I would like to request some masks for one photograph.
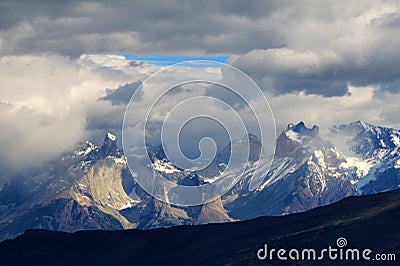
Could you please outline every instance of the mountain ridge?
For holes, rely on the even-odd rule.
[[[0,208],[3,212],[0,216],[0,239],[15,237],[28,228],[46,228],[71,232],[79,230],[135,228],[144,229],[175,226],[183,224],[192,225],[213,222],[224,222],[245,220],[261,216],[284,215],[306,211],[324,205],[328,205],[350,196],[368,194],[400,188],[400,134],[398,130],[370,125],[366,123],[358,122],[333,127],[329,137],[321,136],[318,126],[307,128],[303,121],[297,124],[290,124],[278,137],[275,157],[270,169],[265,168],[269,165],[252,159],[262,148],[259,141],[255,135],[248,135],[251,151],[248,167],[243,177],[230,191],[217,201],[202,206],[188,207],[173,206],[159,201],[151,197],[137,184],[127,166],[126,158],[116,144],[116,136],[108,133],[100,147],[88,142],[79,145],[76,151],[65,153],[57,161],[54,172],[36,185],[27,185],[27,190],[39,191],[16,202],[12,201],[13,187],[12,182],[0,191]],[[194,185],[212,180],[205,175],[214,171],[196,173],[190,177],[180,169],[176,168],[165,158],[161,158],[164,151],[155,146],[152,152],[153,168],[172,178],[181,184]],[[255,191],[249,191],[252,175],[258,162],[265,175],[261,184]],[[346,147],[352,152],[351,156],[345,154],[334,143],[337,138],[344,139]],[[215,162],[217,170],[227,157],[225,149]],[[6,199],[10,202],[1,202]]]

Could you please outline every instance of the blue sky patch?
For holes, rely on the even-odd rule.
[[[180,56],[158,55],[144,55],[146,56],[141,55],[127,54],[121,54],[128,60],[135,60],[147,62],[147,63],[160,66],[167,66],[187,61],[194,60],[210,60],[219,62],[224,63],[226,62],[229,56],[228,55],[208,56]]]

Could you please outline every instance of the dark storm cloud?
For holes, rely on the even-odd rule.
[[[107,95],[103,97],[99,98],[99,100],[107,101],[111,102],[112,105],[124,105],[128,104],[130,99],[137,88],[141,85],[141,81],[137,81],[135,82],[126,84],[121,86],[116,89],[106,89],[106,91]]]
[[[264,90],[279,94],[302,91],[308,94],[318,94],[326,96],[346,95],[349,83],[356,86],[377,85],[391,91],[399,91],[400,63],[400,38],[400,19],[399,3],[394,1],[203,1],[166,0],[162,1],[66,1],[61,4],[56,1],[24,2],[4,1],[0,2],[0,55],[15,54],[52,53],[76,56],[87,53],[179,54],[183,55],[206,54],[232,54],[230,62],[255,78]]]
[[[118,87],[114,89],[106,88],[106,96],[98,97],[96,103],[90,107],[87,113],[86,120],[86,129],[94,132],[98,131],[101,135],[106,131],[110,131],[119,132],[122,126],[122,123],[126,107],[130,99],[136,90],[141,84],[141,81],[134,81],[136,82],[127,83]]]
[[[121,129],[125,108],[114,108],[110,110],[107,110],[107,113],[94,113],[96,112],[90,113],[89,111],[89,114],[86,119],[86,129],[91,130],[101,130],[103,131],[113,129]]]
[[[105,112],[98,108],[94,108],[88,112],[86,123],[86,129],[93,131],[100,131],[101,135],[105,130],[118,132],[121,130],[122,124],[123,119],[126,107],[135,91],[143,83],[140,81],[133,82],[122,85],[115,89],[106,89],[106,96],[100,97],[99,96],[98,101],[110,103],[111,107],[106,109],[105,106],[106,112]]]
[[[257,27],[254,23],[256,19],[269,14],[275,9],[265,3],[251,2],[244,4],[233,4],[229,1],[223,1],[218,4],[208,1],[200,1],[196,3],[186,1],[168,0],[166,1],[142,1],[92,2],[68,1],[61,4],[54,1],[28,2],[24,3],[2,2],[0,8],[2,35],[9,38],[2,38],[3,53],[51,52],[69,54],[75,56],[82,53],[115,52],[146,53],[161,53],[174,54],[182,52],[207,53],[241,53],[253,48],[254,44],[271,46],[282,45],[281,41],[276,38],[256,38],[262,35],[276,36],[272,27]]]

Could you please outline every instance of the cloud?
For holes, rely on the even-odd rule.
[[[342,64],[343,59],[339,55],[332,51],[323,50],[318,53],[310,51],[303,52],[285,48],[273,49],[263,50],[257,49],[231,60],[232,64],[245,72],[258,81],[258,82],[264,90],[279,94],[295,91],[303,91],[309,94],[320,94],[325,96],[344,95],[347,91],[347,84],[349,80],[340,78],[334,73],[330,73],[337,65]]]
[[[51,52],[78,56],[84,53],[110,53],[155,54],[204,54],[242,52],[248,51],[254,44],[275,46],[284,44],[279,38],[258,38],[263,35],[273,35],[274,29],[268,25],[265,29],[256,28],[259,19],[263,19],[260,15],[268,15],[273,13],[279,6],[273,3],[267,4],[256,1],[250,1],[245,4],[219,3],[208,1],[193,4],[189,1],[168,0],[163,2],[155,1],[138,2],[120,1],[116,3],[84,1],[86,2],[67,1],[56,5],[50,1],[44,1],[40,3],[16,3],[12,1],[4,1],[0,4],[1,16],[0,23],[2,46],[0,50],[2,54],[21,54],[35,52]],[[230,48],[227,52],[227,43]],[[252,43],[247,41],[253,39]]]
[[[256,78],[264,90],[278,94],[303,91],[307,94],[317,94],[327,96],[344,95],[347,91],[347,83],[357,86],[379,85],[390,91],[399,91],[400,56],[398,52],[400,28],[400,4],[396,1],[354,1],[322,3],[318,1],[246,1],[246,3],[234,3],[230,1],[203,1],[194,4],[188,1],[169,0],[161,2],[155,1],[138,2],[122,1],[113,2],[67,1],[61,5],[52,1],[28,2],[2,1],[0,5],[0,55],[53,53],[78,57],[82,54],[116,53],[182,55],[232,54],[231,62]]]
[[[0,84],[2,91],[0,98],[0,127],[3,131],[0,135],[0,156],[1,166],[16,170],[39,164],[59,156],[62,151],[70,148],[78,142],[92,137],[91,126],[89,122],[102,115],[109,125],[113,121],[113,126],[120,128],[122,119],[120,108],[115,108],[107,102],[97,100],[98,98],[105,95],[116,101],[118,94],[107,94],[107,87],[116,88],[129,83],[134,84],[133,79],[145,77],[148,70],[144,70],[145,66],[131,67],[127,61],[121,65],[122,58],[114,58],[114,64],[107,60],[108,67],[99,60],[90,60],[90,55],[75,59],[63,56],[53,55],[39,56],[25,55],[23,56],[5,56],[0,58]],[[99,125],[93,129],[106,128]],[[113,114],[115,114],[115,119],[110,119]]]
[[[267,94],[270,103],[277,123],[278,132],[284,129],[288,123],[293,122],[305,121],[310,126],[315,125],[319,125],[323,131],[334,125],[351,122],[359,120],[368,122],[372,124],[392,127],[395,128],[400,128],[400,124],[395,114],[399,109],[400,93],[395,93],[383,91],[378,87],[368,86],[370,87],[359,87],[349,86],[349,93],[343,96],[328,97],[324,97],[320,95],[308,95],[303,92],[280,95],[275,95]]]
[[[141,81],[136,81],[136,82],[125,84],[121,86],[116,89],[106,89],[106,91],[107,95],[103,97],[99,98],[99,100],[107,101],[111,102],[112,105],[117,105],[128,104],[129,101],[136,89],[141,85]]]
[[[161,67],[137,61],[129,61],[117,54],[133,54],[145,56],[149,54],[203,56],[230,54],[229,62],[254,78],[269,98],[280,130],[288,123],[303,120],[310,124],[320,124],[322,128],[335,124],[359,119],[378,124],[399,127],[398,119],[400,83],[400,38],[400,4],[396,1],[333,1],[329,2],[311,1],[248,1],[244,3],[228,1],[207,1],[193,2],[177,0],[132,2],[128,1],[107,2],[79,1],[64,1],[62,5],[53,1],[0,1],[0,84],[2,91],[0,98],[0,125],[4,132],[0,136],[0,162],[13,167],[32,164],[52,158],[79,140],[102,138],[105,130],[116,130],[120,128],[127,101],[138,83],[157,71]],[[209,88],[206,95],[230,98],[227,102],[240,104],[234,96]],[[190,70],[182,68],[167,78],[173,79],[181,75],[190,75]],[[141,98],[143,108],[150,104],[151,92]],[[187,91],[180,91],[176,98],[189,96]]]
[[[286,16],[287,20],[278,27],[280,33],[284,35],[285,43],[282,47],[276,48],[270,47],[256,48],[242,55],[235,56],[230,59],[230,63],[240,68],[254,77],[262,86],[264,90],[277,94],[303,91],[307,94],[317,94],[325,96],[335,96],[344,95],[347,91],[347,84],[358,86],[380,85],[383,90],[399,91],[399,56],[395,49],[400,45],[398,38],[393,38],[400,33],[400,24],[396,23],[400,13],[398,3],[389,1],[381,2],[365,2],[360,5],[355,5],[351,2],[347,3],[331,3],[322,7],[317,4],[313,7],[308,3],[289,10]]]

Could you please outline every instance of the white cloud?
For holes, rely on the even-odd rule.
[[[265,90],[276,94],[303,91],[308,94],[318,94],[326,96],[344,95],[347,91],[347,83],[357,86],[383,85],[389,90],[398,92],[400,81],[400,57],[398,52],[400,29],[400,3],[396,1],[330,1],[329,3],[317,1],[246,1],[246,3],[204,1],[194,4],[188,1],[166,0],[161,3],[157,1],[135,2],[66,2],[62,5],[50,1],[42,5],[36,3],[0,2],[0,54],[32,54],[49,52],[77,57],[86,53],[113,53],[152,54],[156,53],[174,55],[235,54],[230,60],[247,73],[255,77]]]
[[[277,96],[271,95],[267,95],[274,113],[277,123],[277,128],[282,131],[288,123],[293,122],[305,121],[309,126],[314,125],[318,125],[323,129],[328,129],[330,126],[360,120],[368,122],[373,124],[387,126],[396,128],[400,128],[400,122],[393,117],[395,110],[399,111],[400,94],[396,94],[388,92],[381,92],[378,87],[357,87],[349,86],[349,93],[343,96],[329,97],[329,98],[318,95],[307,95],[303,92],[281,95]]]
[[[96,112],[95,110],[112,113],[112,105],[96,100],[101,96],[105,96],[105,88],[114,88],[133,79],[146,77],[141,68],[121,64],[122,59],[113,57],[107,61],[112,65],[106,65],[99,62],[80,59],[76,60],[57,55],[27,56],[5,56],[0,59],[0,85],[1,89],[0,102],[0,127],[3,131],[0,135],[0,160],[2,164],[15,169],[19,169],[36,163],[40,163],[59,155],[62,151],[79,141],[89,138],[89,133],[86,128],[88,115]]]

